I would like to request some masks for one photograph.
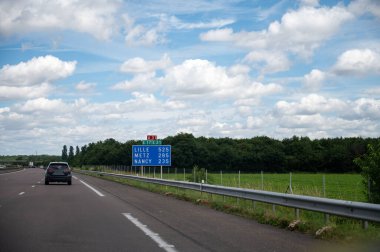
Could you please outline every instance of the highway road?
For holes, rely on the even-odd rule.
[[[112,182],[84,175],[74,174],[73,184],[69,186],[65,184],[55,183],[44,185],[43,181],[44,169],[26,169],[22,171],[0,175],[0,251],[142,251],[293,251],[318,251],[327,244],[310,236],[260,224],[255,221],[219,212],[206,207]]]

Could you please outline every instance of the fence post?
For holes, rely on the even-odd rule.
[[[184,167],[183,170],[184,177],[183,181],[186,181],[186,172]]]
[[[206,184],[208,184],[208,183],[207,180],[208,182],[208,177],[207,168],[206,170]]]
[[[371,201],[371,192],[370,181],[370,177],[368,174],[368,199],[370,203]]]
[[[296,208],[295,209],[295,216],[298,221],[300,219],[299,215],[300,217],[300,209]]]
[[[363,221],[361,221],[362,223],[362,228],[366,230],[367,228],[368,230],[368,221],[361,220]]]
[[[326,187],[325,182],[325,174],[323,174],[323,197],[326,197],[326,193],[325,190],[326,188],[325,185]]]
[[[261,190],[264,190],[263,181],[264,180],[263,175],[263,171],[261,171]]]

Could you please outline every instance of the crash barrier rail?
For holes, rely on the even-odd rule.
[[[24,167],[16,166],[6,166],[0,165],[0,173],[6,173],[12,171],[24,169]]]
[[[365,221],[369,221],[380,222],[380,204],[375,204],[351,201],[324,198],[300,195],[273,192],[249,189],[231,187],[227,187],[207,184],[182,181],[178,181],[144,177],[121,174],[96,171],[78,170],[81,172],[129,179],[149,183],[198,191],[208,193],[239,198],[244,199],[295,208],[298,219],[299,209],[307,210],[324,213],[328,216],[329,214],[357,219]]]

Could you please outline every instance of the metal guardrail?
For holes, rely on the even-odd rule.
[[[95,171],[79,170],[82,172],[99,174],[107,176],[126,178],[138,181],[180,188],[221,195],[234,197],[278,205],[299,209],[303,209],[335,215],[353,218],[368,221],[380,222],[380,205],[360,202],[348,201],[315,197],[309,196],[297,195],[257,190],[229,187],[181,181],[167,180],[143,177],[128,175]]]

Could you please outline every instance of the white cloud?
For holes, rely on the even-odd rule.
[[[258,97],[280,92],[282,91],[282,87],[276,84],[271,84],[265,85],[261,83],[251,81],[247,74],[248,73],[247,68],[243,67],[240,65],[227,69],[224,67],[218,66],[213,63],[206,60],[197,59],[195,60],[186,60],[181,64],[168,68],[164,77],[160,79],[160,81],[166,95],[187,98],[206,97],[210,99],[221,98],[233,99],[240,98]]]
[[[372,95],[380,95],[380,87],[373,87],[375,88],[370,88],[365,90],[365,94]]]
[[[275,106],[275,113],[278,115],[312,115],[327,112],[334,112],[345,111],[348,107],[346,103],[337,99],[329,98],[328,99],[320,95],[316,94],[312,94],[301,98],[299,102],[294,102],[278,101]]]
[[[347,9],[340,5],[332,7],[315,7],[303,5],[297,10],[291,10],[282,16],[281,21],[275,21],[270,24],[266,30],[247,32],[245,31],[235,32],[231,29],[222,29],[212,30],[201,34],[200,38],[205,41],[234,42],[237,46],[249,49],[251,52],[246,56],[245,60],[253,63],[265,62],[262,72],[272,72],[283,71],[289,69],[290,65],[287,54],[294,54],[307,59],[311,57],[316,49],[325,41],[332,37],[339,29],[343,23],[353,18],[353,16]]]
[[[165,37],[165,33],[166,28],[165,24],[160,20],[157,25],[150,27],[139,24],[135,25],[135,20],[127,14],[123,14],[122,18],[124,22],[125,30],[125,40],[127,45],[132,46],[152,46],[158,44],[164,43],[166,41]]]
[[[369,49],[354,49],[346,51],[340,55],[332,71],[339,75],[357,75],[376,74],[380,74],[380,57],[379,53]]]
[[[128,80],[117,83],[111,87],[111,89],[116,90],[133,91],[137,90],[150,91],[155,91],[159,86],[158,82],[155,78],[155,73],[153,72],[147,72],[149,73],[144,73],[135,75],[131,80]]]
[[[0,16],[2,17],[0,21],[0,34],[10,35],[11,34],[22,34],[35,31],[44,31],[48,30],[52,31],[57,29],[64,30],[72,30],[90,34],[98,39],[107,40],[114,34],[117,29],[114,17],[118,10],[119,1],[93,0],[50,1],[51,0],[33,1],[20,1],[6,0],[0,2]]]
[[[178,125],[181,126],[188,126],[186,127],[193,126],[191,127],[198,126],[205,126],[209,124],[209,120],[205,119],[207,118],[194,117],[190,117],[192,118],[179,119],[177,122]]]
[[[378,119],[380,119],[380,100],[364,98],[360,98],[354,102],[352,107],[354,111],[359,118],[365,118],[373,120]]]
[[[53,89],[49,84],[45,83],[44,83],[40,85],[36,85],[28,87],[21,87],[5,86],[1,86],[0,84],[0,101],[3,100],[15,100],[21,99],[19,100],[31,99],[45,96],[49,94]]]
[[[44,98],[37,98],[39,99],[29,100],[26,103],[20,107],[20,111],[25,112],[53,112],[57,113],[57,112],[65,110],[66,107],[64,103],[61,99],[51,100]]]
[[[354,14],[358,16],[362,15],[365,13],[370,13],[378,18],[380,18],[380,2],[377,0],[357,0],[351,2],[348,7],[350,11]]]
[[[305,75],[304,78],[305,87],[309,90],[314,91],[314,92],[319,90],[326,78],[326,73],[323,72],[317,69],[313,69],[310,73]]]
[[[204,41],[216,41],[223,42],[232,41],[235,39],[233,29],[229,28],[225,28],[223,29],[211,30],[205,33],[200,34],[200,39]]]
[[[167,22],[173,27],[177,29],[202,29],[219,28],[228,25],[232,24],[236,21],[232,19],[214,19],[208,22],[188,23],[182,21],[176,17],[175,16],[171,16]]]
[[[259,117],[248,116],[247,121],[247,127],[251,129],[255,128],[259,128],[263,126],[264,126],[265,122],[266,121]]]
[[[83,81],[79,82],[79,83],[75,85],[75,89],[79,91],[86,92],[91,91],[96,87],[96,83],[88,83],[84,81]]]
[[[299,0],[302,7],[303,6],[319,6],[319,0]]]
[[[253,63],[254,67],[257,68],[261,69],[262,74],[263,73],[272,73],[281,71],[285,71],[289,69],[291,65],[291,62],[290,62],[285,54],[278,51],[252,51],[245,57],[244,61],[247,62]]]
[[[48,56],[35,57],[30,60],[26,62],[22,62],[16,65],[5,65],[1,68],[0,73],[0,86],[27,86],[38,85],[44,82],[48,82],[70,76],[74,72],[76,65],[76,61],[63,61],[51,55],[46,55]]]
[[[153,72],[159,69],[164,69],[171,65],[171,61],[168,55],[166,53],[160,60],[154,61],[147,61],[142,58],[138,57],[130,59],[124,62],[120,68],[120,71],[128,73],[146,73]]]

